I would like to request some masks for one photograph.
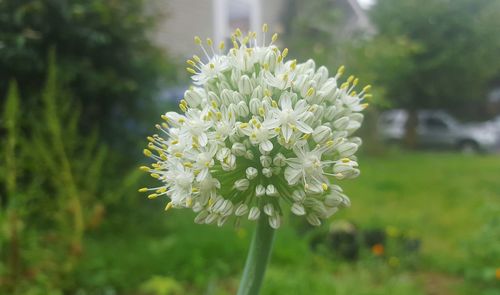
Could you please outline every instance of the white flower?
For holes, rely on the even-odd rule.
[[[293,133],[297,130],[303,133],[308,134],[312,133],[313,129],[302,120],[306,115],[307,110],[309,106],[305,100],[300,100],[292,107],[291,95],[296,95],[288,92],[283,92],[279,101],[279,108],[277,107],[273,108],[269,111],[268,116],[263,123],[264,127],[271,128],[281,127],[281,130],[286,143],[289,141]]]
[[[161,133],[148,137],[149,142],[144,154],[154,160],[150,167],[140,167],[162,183],[159,187],[139,189],[143,192],[150,191],[149,198],[165,196],[169,198],[166,208],[190,208],[197,213],[195,223],[223,225],[231,215],[252,220],[265,217],[273,228],[280,227],[283,208],[287,203],[293,214],[303,216],[313,225],[320,225],[322,219],[328,218],[340,208],[351,205],[349,199],[337,184],[338,180],[357,177],[360,172],[355,154],[361,142],[360,138],[351,136],[361,125],[364,116],[359,112],[368,105],[363,101],[369,97],[366,86],[359,94],[354,90],[359,80],[351,76],[343,83],[338,82],[345,69],[341,67],[332,78],[325,67],[317,68],[313,60],[298,64],[296,60],[285,60],[289,49],[280,50],[275,44],[278,35],[273,36],[271,44],[258,44],[255,32],[244,36],[238,29],[232,37],[233,47],[225,54],[223,43],[215,50],[211,40],[207,38],[206,47],[197,36],[194,41],[200,45],[205,56],[203,60],[197,56],[187,62],[195,86],[186,91],[179,107],[184,114],[169,111],[161,117],[166,121],[156,126]]]

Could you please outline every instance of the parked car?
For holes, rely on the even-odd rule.
[[[464,124],[460,123],[453,117],[444,111],[436,110],[423,110],[417,112],[418,121],[417,126],[417,141],[420,146],[437,148],[456,149],[469,153],[474,152],[491,152],[500,150],[500,136],[491,123],[472,123]],[[392,142],[398,142],[402,141],[405,135],[405,128],[408,117],[408,111],[398,109],[385,112],[381,114],[378,125],[379,133],[385,141]]]

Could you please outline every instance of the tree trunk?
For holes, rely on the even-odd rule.
[[[417,110],[413,108],[412,108],[408,110],[408,117],[405,125],[405,129],[404,144],[406,148],[411,149],[416,149],[416,148],[418,144],[417,129],[418,125],[418,117]]]

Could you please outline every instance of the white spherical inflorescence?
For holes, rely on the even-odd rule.
[[[296,215],[304,216],[311,225],[318,225],[337,211],[339,207],[348,206],[350,201],[337,184],[337,180],[353,178],[360,174],[355,154],[362,140],[351,135],[361,126],[364,116],[360,113],[367,105],[364,101],[368,96],[369,85],[358,93],[354,90],[359,80],[351,76],[343,83],[338,82],[344,71],[343,65],[332,78],[325,67],[317,68],[313,60],[302,63],[285,59],[289,50],[280,50],[275,44],[278,35],[273,35],[271,43],[259,45],[254,31],[244,35],[238,29],[232,36],[233,47],[224,54],[224,43],[216,50],[209,38],[205,47],[197,36],[194,41],[200,45],[206,56],[203,60],[195,55],[188,62],[194,85],[186,92],[179,106],[183,113],[169,112],[162,116],[164,122],[157,127],[161,133],[148,137],[149,143],[143,153],[155,161],[151,166],[141,168],[163,183],[160,187],[140,189],[144,192],[150,191],[149,199],[167,195],[169,201],[166,208],[189,208],[198,213],[194,222],[223,225],[230,215],[255,220],[265,213],[272,228],[279,228],[285,204]],[[268,28],[264,25],[264,37]]]

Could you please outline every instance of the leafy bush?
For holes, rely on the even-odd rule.
[[[22,86],[21,93],[25,110],[29,114],[35,114],[40,102],[39,91],[43,85],[48,65],[46,57],[51,47],[55,47],[58,53],[59,67],[64,74],[59,77],[71,94],[70,98],[81,108],[79,125],[86,131],[92,130],[97,123],[104,138],[115,144],[123,144],[131,132],[123,132],[123,125],[132,120],[137,124],[142,116],[148,116],[153,95],[158,92],[159,87],[169,81],[175,81],[176,67],[168,62],[163,51],[153,45],[147,34],[154,26],[157,19],[163,16],[154,11],[146,12],[146,0],[91,1],[83,0],[72,1],[36,0],[0,0],[0,91],[0,97],[4,97],[9,79],[15,79]]]
[[[0,185],[2,189],[0,197],[1,203],[1,230],[0,243],[7,251],[2,251],[2,258],[0,262],[1,285],[8,294],[49,293],[71,286],[71,274],[75,267],[83,250],[83,239],[85,232],[99,225],[104,215],[105,205],[117,199],[123,191],[114,189],[116,183],[106,177],[110,170],[105,168],[106,160],[114,158],[109,156],[107,147],[97,143],[97,132],[87,136],[81,135],[78,128],[80,110],[59,82],[55,58],[53,51],[49,55],[47,79],[42,94],[42,103],[36,116],[21,120],[22,111],[26,109],[26,105],[21,103],[16,82],[11,82],[5,107],[3,127],[6,133],[7,144],[1,148],[2,158]],[[136,173],[129,175],[129,185],[134,183]],[[120,186],[125,190],[133,190],[125,183]]]

